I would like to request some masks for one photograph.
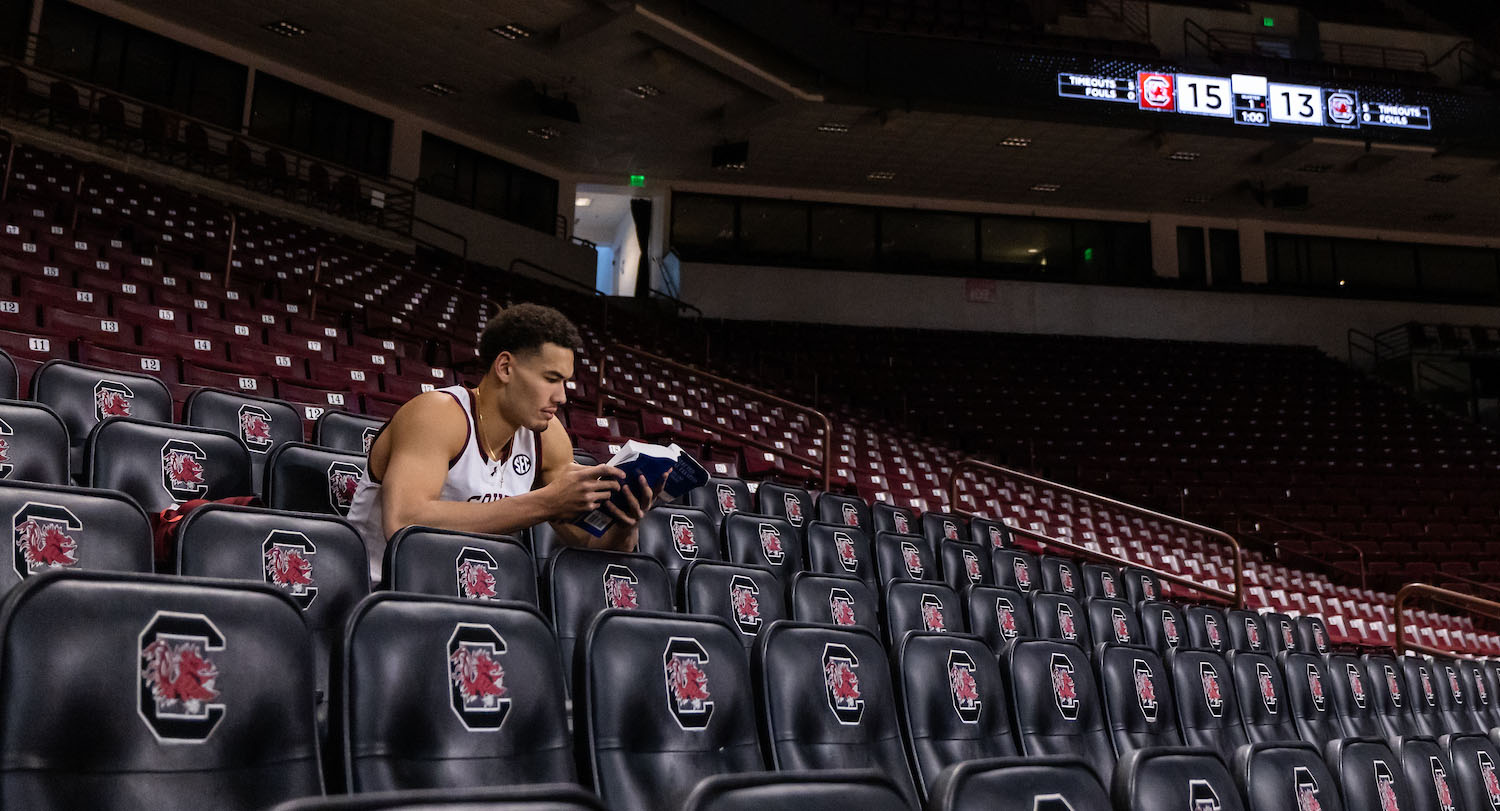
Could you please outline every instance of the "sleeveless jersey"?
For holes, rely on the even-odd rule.
[[[533,489],[541,461],[540,439],[536,433],[525,427],[519,427],[499,459],[492,459],[480,443],[475,414],[476,401],[473,393],[463,385],[438,389],[452,398],[463,408],[466,421],[467,435],[461,451],[452,459],[439,498],[443,501],[470,501],[489,502],[526,493]],[[374,478],[368,466],[360,480],[347,517],[363,538],[368,556],[372,581],[379,582],[389,536],[382,519],[382,484]]]

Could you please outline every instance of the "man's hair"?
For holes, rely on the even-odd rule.
[[[478,355],[487,371],[502,352],[517,354],[539,351],[544,344],[552,343],[574,351],[581,347],[582,341],[577,328],[565,315],[550,307],[528,303],[513,305],[503,310],[488,322],[479,339]]]

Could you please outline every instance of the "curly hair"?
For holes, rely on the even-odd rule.
[[[499,354],[506,351],[516,354],[539,351],[545,343],[552,343],[575,351],[581,347],[582,341],[576,326],[558,310],[546,306],[528,303],[511,305],[490,320],[480,335],[478,353],[485,368],[491,367]]]

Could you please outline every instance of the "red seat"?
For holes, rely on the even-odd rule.
[[[171,351],[183,359],[201,362],[211,362],[224,361],[227,357],[224,344],[219,338],[195,335],[164,326],[146,325],[141,328],[142,344],[156,351]]]
[[[180,366],[176,357],[99,345],[82,339],[77,346],[77,359],[81,363],[102,367],[147,374],[159,378],[170,385],[180,382]]]
[[[106,344],[131,346],[138,344],[136,324],[107,316],[51,308],[43,310],[43,323],[45,332],[65,338],[83,338]]]
[[[237,343],[231,341],[229,348],[231,359],[235,364],[255,369],[259,373],[269,374],[279,379],[307,380],[309,371],[309,361],[305,356],[276,350],[262,345],[245,342]],[[320,358],[314,362],[321,362]]]
[[[389,393],[373,393],[364,395],[365,414],[383,419],[389,419],[394,416],[396,412],[410,398],[395,396]]]
[[[273,382],[269,376],[255,374],[246,370],[224,366],[210,366],[195,362],[184,361],[181,366],[183,382],[190,385],[211,387],[241,392],[248,394],[267,397],[272,396]]]
[[[109,315],[107,295],[89,290],[78,289],[73,286],[58,283],[39,277],[23,277],[18,280],[18,291],[20,296],[27,301],[50,308],[57,307],[80,313],[89,313],[103,318]]]
[[[328,364],[312,364],[310,379],[314,385],[331,390],[346,390],[362,394],[380,392],[380,374],[372,370]]]
[[[266,344],[271,347],[286,351],[293,351],[303,354],[320,358],[324,361],[331,362],[335,360],[334,347],[333,343],[325,339],[297,336],[274,329],[267,329]]]
[[[360,407],[359,398],[348,390],[337,390],[292,382],[287,380],[278,380],[277,385],[278,397],[292,402],[315,405],[326,409],[359,411]]]
[[[154,304],[144,304],[126,299],[114,302],[114,313],[117,318],[142,324],[155,324],[181,330],[188,330],[188,316],[187,311]]]
[[[195,315],[192,320],[193,331],[198,334],[220,338],[233,345],[253,344],[258,345],[263,344],[264,330],[258,323],[242,322],[222,319],[206,315]]]
[[[443,387],[437,384],[416,379],[387,375],[383,375],[383,387],[386,394],[403,402],[422,393]]]

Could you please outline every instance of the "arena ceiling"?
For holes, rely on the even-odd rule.
[[[904,108],[822,91],[813,75],[742,34],[707,20],[681,18],[682,3],[610,3],[585,0],[442,0],[438,2],[311,0],[218,0],[211,15],[196,0],[125,0],[131,6],[528,155],[594,182],[622,182],[629,176],[911,197],[974,200],[1035,206],[1125,210],[1495,236],[1500,219],[1500,160],[1418,147],[1367,146],[1359,140],[1306,138],[1299,140],[1155,133],[1145,130]],[[1311,205],[1302,211],[1270,208],[1262,191],[1288,183],[1309,186]],[[750,160],[743,170],[714,169],[709,162],[714,144],[748,139]],[[578,123],[541,114],[535,101],[536,91],[577,104]],[[264,26],[288,19],[307,33],[283,38]],[[454,89],[440,97],[422,88],[437,81]],[[512,39],[498,32],[518,25],[530,35]]]

